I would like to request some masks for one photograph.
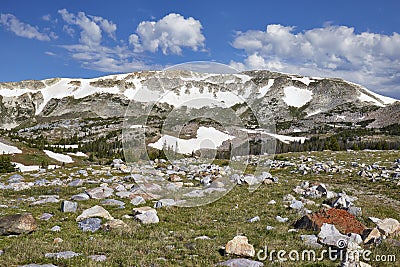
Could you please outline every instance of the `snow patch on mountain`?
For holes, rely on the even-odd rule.
[[[70,156],[58,153],[55,153],[51,151],[45,150],[43,150],[47,156],[60,162],[68,163],[72,163],[74,162],[72,158]]]
[[[160,150],[164,147],[168,147],[172,150],[182,154],[189,154],[200,149],[215,149],[222,145],[223,142],[235,138],[235,137],[228,134],[220,131],[212,127],[206,127],[202,126],[197,130],[197,134],[196,138],[188,139],[182,139],[174,136],[168,135],[163,135],[158,141],[154,143],[150,143],[149,146]]]
[[[299,81],[308,86],[311,82],[315,82],[315,80],[311,79],[308,77],[301,77],[303,78],[296,77],[292,77],[292,81],[293,80]]]
[[[312,91],[295,87],[294,86],[284,87],[284,92],[285,96],[283,98],[284,102],[289,106],[291,106],[299,108],[303,106],[307,103],[312,100],[312,95],[313,95]]]
[[[264,97],[273,85],[274,83],[274,79],[269,79],[267,85],[261,88],[260,89],[258,98],[260,98]]]
[[[19,154],[23,152],[19,149],[17,147],[8,145],[1,142],[0,143],[0,154]]]

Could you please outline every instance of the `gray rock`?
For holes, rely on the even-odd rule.
[[[258,216],[256,216],[246,221],[252,223],[260,221],[260,217]]]
[[[33,202],[32,205],[38,205],[50,203],[57,203],[61,200],[57,199],[59,198],[54,196],[48,196],[50,197],[45,197],[40,200]]]
[[[83,181],[81,179],[77,179],[73,181],[69,183],[68,182],[68,186],[72,187],[76,187],[81,186],[83,185]]]
[[[4,253],[4,251],[2,250],[0,250],[0,255],[1,257]]]
[[[63,251],[65,252],[51,253],[46,253],[45,256],[47,258],[66,259],[68,259],[82,255],[80,253],[76,253],[72,251]]]
[[[78,203],[76,202],[68,201],[66,200],[62,202],[61,209],[62,212],[71,212],[73,213],[77,211]]]
[[[304,204],[300,201],[296,200],[292,200],[291,205],[290,203],[290,208],[298,210],[300,210],[304,208]]]
[[[217,266],[221,266],[238,267],[262,267],[265,265],[261,262],[243,258],[237,258],[235,259],[231,259],[224,262],[221,262],[217,264]]]
[[[88,231],[94,232],[100,229],[101,227],[101,223],[102,223],[101,219],[97,218],[88,218],[83,220],[78,223],[78,227],[83,231],[85,232]]]
[[[273,226],[269,226],[269,224],[266,228],[267,231],[273,230],[275,228]]]
[[[8,180],[8,183],[16,183],[24,181],[24,177],[19,174],[15,174],[11,176],[10,176]]]
[[[102,200],[101,204],[111,206],[118,206],[122,208],[124,207],[125,203],[123,201],[112,199],[104,199],[106,200]]]
[[[146,212],[144,213],[135,215],[135,217],[133,217],[142,223],[145,224],[149,224],[158,223],[159,221],[159,219],[156,213],[152,212]]]
[[[90,197],[90,198],[97,199],[102,199],[107,198],[113,195],[114,190],[112,188],[106,187],[99,187],[95,188],[89,189],[85,191]]]
[[[175,200],[171,199],[161,199],[155,203],[154,208],[160,208],[164,206],[172,206],[176,204]]]
[[[362,211],[361,207],[351,206],[348,208],[348,212],[356,217],[361,217],[362,215]]]
[[[59,226],[55,226],[51,228],[50,231],[56,232],[60,232],[61,231],[61,227]]]
[[[276,220],[281,223],[287,222],[288,220],[288,218],[286,217],[284,218],[278,215],[277,217],[276,215]]]
[[[336,228],[335,226],[330,224],[324,223],[321,228],[320,232],[318,235],[319,240],[320,238],[320,242],[329,246],[335,246],[340,248],[344,248],[347,244],[349,241],[349,237],[340,233]]]
[[[305,244],[306,245],[313,248],[322,248],[322,245],[318,243],[318,237],[315,235],[301,235],[301,238],[302,240]]]
[[[141,196],[137,196],[133,198],[130,203],[135,206],[139,205],[144,204],[146,203],[145,199]]]
[[[71,198],[71,200],[80,201],[89,200],[90,198],[88,194],[84,193],[79,193],[81,194],[73,195]]]
[[[48,213],[43,213],[39,219],[42,220],[46,221],[53,217],[55,215]]]
[[[90,258],[90,259],[95,261],[102,262],[106,260],[108,258],[104,255],[91,255],[87,257]]]

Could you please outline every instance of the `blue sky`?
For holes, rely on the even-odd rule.
[[[265,69],[316,76],[340,77],[363,85],[384,95],[400,98],[400,28],[400,1],[342,1],[290,0],[270,1],[217,1],[150,0],[142,1],[114,1],[92,0],[88,1],[2,0],[0,4],[0,54],[2,61],[0,69],[0,81],[17,81],[25,79],[41,79],[53,77],[94,77],[112,73],[119,73],[147,69],[159,69],[176,64],[195,60],[214,61],[230,65],[241,70],[250,69]]]

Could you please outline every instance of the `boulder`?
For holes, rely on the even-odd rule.
[[[36,221],[32,215],[28,213],[24,213],[26,214],[20,214],[8,215],[0,218],[0,235],[1,235],[24,234],[33,232],[38,226],[37,222]]]
[[[102,199],[110,197],[112,195],[113,195],[114,190],[112,188],[106,187],[99,187],[95,188],[89,189],[85,191],[90,197],[90,198],[97,199]]]
[[[108,220],[110,220],[114,219],[109,213],[109,212],[102,207],[97,205],[95,206],[90,208],[83,211],[81,215],[79,215],[76,219],[76,221],[79,221],[83,220],[87,218],[91,218],[95,217],[104,218]]]
[[[248,241],[247,237],[243,236],[235,236],[234,238],[227,243],[225,249],[226,253],[231,254],[248,257],[254,257],[255,255],[255,251],[253,245],[249,244]]]
[[[62,202],[61,209],[62,212],[73,212],[73,213],[77,211],[78,203],[76,202],[68,201],[66,200]]]
[[[78,227],[84,232],[85,232],[89,231],[94,232],[100,229],[101,225],[101,219],[97,218],[87,218],[79,222],[78,223]]]
[[[386,236],[388,236],[400,234],[400,224],[398,220],[391,218],[386,218],[382,220],[381,220],[376,223],[378,229]]]

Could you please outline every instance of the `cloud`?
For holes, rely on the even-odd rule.
[[[110,36],[110,37],[115,39],[115,31],[117,30],[117,26],[113,22],[98,16],[88,16],[83,12],[78,12],[77,14],[69,13],[66,9],[62,9],[57,11],[62,17],[65,22],[70,25],[76,25],[81,29],[79,42],[90,47],[95,47],[100,45],[102,40],[102,30]],[[71,30],[72,28],[67,26],[63,29],[70,35],[74,34]]]
[[[201,22],[191,17],[185,18],[179,14],[172,13],[167,15],[158,21],[143,21],[138,26],[135,34],[130,35],[129,42],[134,48],[134,52],[140,52],[149,51],[154,53],[160,49],[165,55],[170,54],[182,55],[182,48],[190,48],[194,51],[204,48],[204,44],[205,38],[201,31],[202,27]]]
[[[400,35],[396,33],[388,35],[366,32],[356,33],[354,28],[345,26],[334,26],[327,24],[321,28],[316,28],[297,33],[295,27],[273,24],[267,26],[266,31],[251,30],[237,33],[232,44],[233,48],[244,50],[245,58],[243,62],[230,62],[233,67],[244,69],[268,69],[278,71],[297,73],[305,75],[313,75],[333,77],[339,77],[359,83],[371,88],[386,91],[398,90],[398,84],[400,69]]]
[[[56,54],[50,51],[46,51],[43,53],[49,56],[56,56]]]
[[[26,23],[21,22],[19,19],[12,14],[0,14],[0,24],[7,30],[12,32],[18,36],[30,39],[36,39],[40,41],[50,41],[51,39],[55,39],[57,35],[55,33],[51,32],[48,34],[40,32],[38,28]]]
[[[47,21],[51,21],[51,15],[49,14],[44,15],[42,16],[42,20]]]

